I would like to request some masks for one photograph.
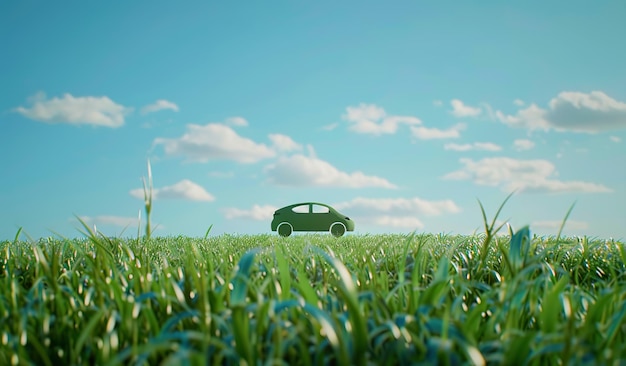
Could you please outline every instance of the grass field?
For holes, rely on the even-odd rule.
[[[525,227],[512,236],[478,235],[351,235],[337,239],[329,235],[299,235],[283,238],[273,235],[112,239],[88,231],[82,240],[41,239],[37,242],[7,241],[0,243],[0,365],[136,364],[213,364],[314,365],[337,364],[625,364],[626,356],[626,248],[623,242],[574,238],[564,239],[533,237]]]
[[[352,235],[336,238],[330,235],[298,235],[286,238],[275,235],[225,235],[201,238],[177,237],[151,238],[152,186],[151,168],[148,161],[148,180],[144,181],[146,234],[133,239],[109,238],[84,225],[83,239],[47,239],[21,241],[19,231],[13,241],[0,242],[0,365],[206,365],[298,365],[435,364],[626,365],[626,245],[621,241],[580,238],[535,237],[527,227],[502,236],[496,222],[505,200],[490,224],[480,204],[486,232],[480,235]]]

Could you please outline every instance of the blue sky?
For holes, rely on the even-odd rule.
[[[153,221],[156,235],[202,236],[211,224],[213,233],[268,233],[273,210],[302,200],[328,203],[356,220],[356,233],[419,232],[470,234],[482,224],[477,198],[491,215],[510,192],[516,191],[501,215],[516,228],[528,224],[537,235],[554,235],[571,204],[577,203],[564,230],[567,235],[626,238],[626,47],[626,1],[450,1],[357,1],[174,2],[156,1],[77,2],[9,1],[0,2],[0,229],[0,239],[11,239],[20,227],[33,238],[55,235],[79,237],[77,215],[107,235],[135,236],[143,201],[140,188],[150,158],[155,190]]]

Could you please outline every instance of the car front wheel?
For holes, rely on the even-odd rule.
[[[344,224],[340,222],[336,222],[331,225],[330,230],[331,234],[336,237],[340,237],[343,236],[346,230],[346,228]]]
[[[277,228],[277,231],[280,236],[286,237],[290,236],[293,230],[292,225],[287,222],[281,222]]]

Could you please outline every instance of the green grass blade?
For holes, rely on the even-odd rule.
[[[525,226],[514,234],[511,238],[510,242],[508,259],[509,258],[513,267],[513,274],[516,274],[523,268],[525,259],[528,257],[530,248],[530,234],[529,227]]]
[[[18,243],[19,239],[20,236],[22,231],[22,227],[19,227],[17,232],[14,238],[13,243],[15,246]]]
[[[291,296],[291,277],[289,265],[287,261],[285,256],[285,252],[283,246],[278,246],[275,251],[275,256],[278,267],[278,272],[280,283],[281,290],[280,299],[284,301],[284,300],[288,300]]]
[[[566,222],[570,215],[573,210],[574,207],[576,203],[575,201],[570,207],[567,212],[560,226],[556,239],[556,243],[559,243],[560,238],[563,230],[565,226]]]
[[[233,279],[231,282],[232,286],[232,290],[230,294],[230,304],[235,307],[245,306],[248,289],[249,278],[252,267],[255,262],[255,258],[260,249],[254,249],[245,253],[241,258],[235,268],[235,274]]]
[[[230,294],[230,304],[232,308],[232,318],[234,329],[235,347],[238,353],[249,365],[253,364],[256,357],[250,338],[250,323],[248,314],[245,308],[248,290],[249,278],[252,267],[259,249],[254,249],[245,253],[239,261],[235,269],[235,274],[232,283],[232,290]]]
[[[354,339],[354,344],[353,355],[355,364],[364,364],[366,353],[368,349],[367,330],[365,324],[365,320],[361,314],[358,298],[358,293],[350,272],[341,261],[318,248],[314,250],[319,254],[332,266],[339,276],[340,280],[339,284],[339,288],[347,303],[348,308],[349,318],[352,324],[352,328],[351,332]]]
[[[557,326],[560,322],[561,301],[558,301],[562,291],[569,282],[568,278],[564,276],[546,292],[541,303],[542,307],[542,310],[540,314],[540,322],[543,333],[549,334],[557,330]]]
[[[208,237],[212,228],[213,228],[213,224],[211,224],[206,231],[204,236],[204,240],[206,240]]]

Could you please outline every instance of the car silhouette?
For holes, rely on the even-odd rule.
[[[277,231],[280,236],[287,237],[294,231],[329,231],[333,236],[338,237],[342,236],[347,231],[354,231],[355,224],[350,218],[340,213],[330,206],[322,203],[310,202],[305,203],[299,203],[286,206],[275,211],[271,225],[271,231]]]

